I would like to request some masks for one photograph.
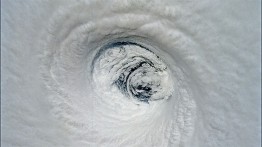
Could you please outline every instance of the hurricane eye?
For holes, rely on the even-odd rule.
[[[129,99],[134,99],[138,101],[147,103],[151,101],[166,99],[172,94],[173,90],[172,80],[168,69],[166,65],[155,53],[145,46],[141,44],[135,42],[127,41],[117,41],[115,42],[109,43],[101,48],[96,55],[93,61],[92,68],[93,66],[93,75],[95,83],[99,85],[98,87],[100,88],[104,86],[113,88],[111,90],[116,88],[125,96]]]

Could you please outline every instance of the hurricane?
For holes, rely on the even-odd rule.
[[[6,1],[2,2],[3,7],[2,44],[1,64],[2,68],[2,96],[1,100],[2,112],[2,133],[1,144],[5,146],[24,146],[125,147],[184,147],[255,146],[260,142],[260,103],[261,86],[258,81],[261,80],[261,70],[259,62],[261,58],[260,45],[262,38],[258,36],[261,32],[260,26],[258,1],[250,2],[245,6],[236,1],[229,2],[189,1],[110,0],[48,1],[32,1],[28,0],[20,3]]]

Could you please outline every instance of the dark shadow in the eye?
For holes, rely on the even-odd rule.
[[[150,86],[152,85],[148,84],[148,86],[146,86],[138,85],[137,87],[131,86],[132,90],[131,91],[132,95],[133,95],[140,101],[145,102],[149,103],[148,102],[150,98],[153,94],[152,89]]]
[[[141,67],[142,67],[143,64],[149,64],[145,61],[141,62],[136,63],[133,67],[128,66],[130,67],[127,67],[125,71],[120,71],[122,72],[117,80],[113,82],[115,83],[112,84],[115,84],[120,90],[120,91],[126,95],[128,95],[128,91],[127,89],[128,87],[127,82],[129,78],[130,75],[136,70]]]
[[[148,83],[147,86],[138,85],[140,86],[136,87],[135,87],[131,85],[127,85],[127,81],[128,81],[131,74],[139,68],[143,68],[143,65],[146,64],[150,65],[151,67],[155,68],[153,63],[148,60],[144,61],[142,61],[135,64],[135,66],[131,67],[127,67],[127,70],[122,72],[119,77],[113,84],[115,84],[121,92],[127,96],[129,95],[128,92],[128,88],[131,88],[131,94],[140,101],[144,102],[148,102],[148,101],[153,94],[152,89],[150,86],[153,86],[149,84]]]

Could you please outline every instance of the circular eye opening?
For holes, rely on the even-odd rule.
[[[148,103],[151,101],[166,99],[172,95],[173,89],[173,81],[167,66],[160,58],[158,55],[157,55],[146,46],[137,42],[130,41],[117,41],[109,43],[104,46],[99,50],[94,59],[92,64],[93,68],[92,72],[95,84],[97,85],[96,88],[102,88],[104,92],[110,94],[111,96],[115,94],[115,88],[123,95],[129,99],[133,99],[137,101],[142,102]]]

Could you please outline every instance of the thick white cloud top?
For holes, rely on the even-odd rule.
[[[50,146],[141,147],[206,147],[235,146],[244,147],[259,146],[261,139],[261,105],[261,49],[261,31],[260,8],[259,1],[240,2],[235,0],[230,1],[158,1],[136,0],[127,1],[123,0],[97,1],[40,1],[29,0],[18,2],[6,0],[2,2],[1,78],[2,136],[1,141],[2,146]]]

